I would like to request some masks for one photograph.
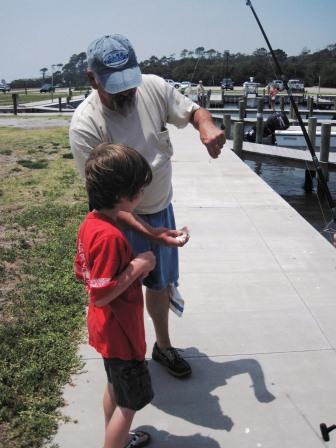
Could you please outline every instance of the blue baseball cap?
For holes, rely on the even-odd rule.
[[[114,94],[138,87],[141,83],[141,73],[133,47],[127,38],[118,34],[106,35],[93,41],[89,46],[87,51],[88,69],[92,71],[105,91],[109,93]]]

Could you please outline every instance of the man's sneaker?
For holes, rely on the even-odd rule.
[[[174,376],[179,377],[185,377],[191,374],[192,371],[190,366],[187,361],[182,358],[177,349],[172,347],[167,349],[165,352],[161,351],[155,342],[153,349],[152,355],[152,359],[158,362],[167,368],[168,372]]]

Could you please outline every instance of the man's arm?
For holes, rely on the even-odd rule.
[[[199,131],[201,141],[206,147],[210,156],[213,158],[217,158],[221,154],[221,149],[225,143],[226,139],[223,131],[217,128],[210,114],[207,110],[203,108],[198,108],[193,114],[190,121],[193,126]]]
[[[172,246],[181,247],[188,241],[188,237],[184,242],[176,237],[183,235],[183,231],[169,229],[164,227],[154,228],[140,218],[138,215],[131,213],[123,211],[119,211],[117,215],[118,223],[121,227],[128,228],[133,230],[150,239],[156,243],[161,245],[168,246]]]

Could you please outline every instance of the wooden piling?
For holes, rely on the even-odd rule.
[[[244,123],[242,122],[237,122],[234,124],[233,133],[233,150],[241,159],[242,157],[243,142],[244,134]]]
[[[316,139],[316,134],[317,118],[315,117],[310,117],[308,120],[308,135],[314,149],[315,149]]]
[[[315,149],[316,139],[316,132],[317,118],[315,117],[310,117],[308,120],[308,135],[314,149]],[[305,179],[303,187],[306,192],[312,192],[313,188],[313,180],[316,176],[316,172],[313,170],[307,170],[306,168],[305,173]]]
[[[321,135],[320,156],[320,160],[321,168],[326,179],[327,181],[329,176],[328,171],[329,154],[330,150],[331,123],[326,123],[321,125]]]
[[[239,103],[239,119],[242,120],[245,118],[245,109],[246,105],[245,100],[240,100]]]
[[[294,117],[295,113],[294,114],[294,109],[292,105],[292,103],[290,103],[290,118],[293,119],[297,117]]]
[[[263,113],[264,105],[264,97],[262,97],[257,99],[257,113],[263,114],[261,113]]]
[[[13,107],[13,111],[14,115],[17,115],[18,111],[18,95],[17,93],[13,93],[12,95]]]
[[[314,108],[314,102],[313,97],[308,96],[307,99],[308,116],[308,117],[312,117]]]
[[[256,143],[262,144],[263,134],[263,114],[261,113],[257,113],[256,132]]]
[[[223,123],[225,131],[225,135],[227,139],[230,139],[231,137],[231,115],[229,114],[224,114],[223,117]]]

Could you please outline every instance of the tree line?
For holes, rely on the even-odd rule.
[[[236,85],[240,85],[253,76],[256,82],[265,84],[277,77],[273,61],[269,52],[264,48],[258,48],[251,54],[233,53],[228,50],[221,52],[214,49],[206,49],[200,46],[193,50],[183,49],[178,56],[173,54],[159,58],[153,55],[148,59],[140,62],[140,67],[143,73],[150,73],[178,81],[189,81],[196,82],[201,79],[205,85],[219,85],[224,77],[231,77]],[[336,43],[329,45],[324,49],[312,52],[305,47],[298,56],[289,56],[280,48],[274,51],[287,78],[299,78],[304,81],[305,86],[321,85],[327,87],[336,87]],[[86,74],[87,65],[86,52],[72,55],[68,63],[54,65],[51,71],[44,67],[40,69],[41,77],[34,79],[22,79],[16,80],[11,83],[12,88],[33,87],[39,86],[43,82],[51,82],[52,77],[54,83],[74,87],[86,86],[88,82]]]

